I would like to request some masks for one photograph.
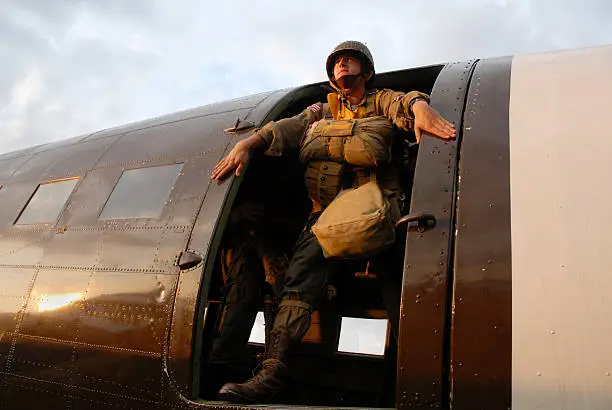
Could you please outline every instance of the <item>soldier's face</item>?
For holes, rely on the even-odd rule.
[[[337,80],[345,76],[357,76],[361,74],[362,67],[361,63],[359,59],[349,54],[340,54],[336,59],[334,63],[334,78]]]

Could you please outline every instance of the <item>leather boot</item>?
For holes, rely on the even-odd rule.
[[[253,377],[243,384],[229,383],[225,384],[219,392],[219,399],[235,403],[248,404],[270,402],[284,387],[290,374],[288,366],[289,354],[292,347],[299,342],[309,327],[312,308],[309,304],[295,300],[281,302],[270,336],[269,346],[267,346],[267,358],[262,362],[262,367]]]
[[[283,388],[289,375],[289,370],[284,362],[276,358],[271,358],[263,361],[261,369],[250,379],[244,383],[239,384],[233,383],[227,383],[219,390],[219,398],[233,403],[247,404],[270,401]],[[269,351],[269,356],[280,357],[285,357],[288,347],[289,338],[287,332],[273,332],[271,334],[271,341]]]

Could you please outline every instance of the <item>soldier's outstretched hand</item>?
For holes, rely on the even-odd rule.
[[[453,139],[456,135],[456,131],[454,125],[443,117],[425,101],[419,100],[413,104],[412,109],[414,116],[414,129],[417,141],[419,143],[423,132],[427,132],[444,139]]]
[[[245,168],[250,160],[250,147],[242,141],[239,141],[232,149],[228,155],[221,160],[219,162],[212,171],[211,178],[218,181],[218,183],[222,183],[231,171],[236,170],[234,175],[239,176]]]

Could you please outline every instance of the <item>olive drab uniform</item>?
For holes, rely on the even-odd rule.
[[[417,98],[428,100],[428,95],[415,91],[406,94],[386,89],[368,91],[359,105],[351,106],[333,80],[330,65],[335,52],[356,51],[373,68],[372,58],[365,46],[356,42],[346,42],[337,47],[328,60],[328,74],[332,85],[338,92],[327,95],[327,101],[318,109],[308,108],[296,116],[268,123],[256,133],[268,143],[267,155],[276,156],[297,155],[306,168],[305,179],[313,206],[313,211],[294,248],[294,255],[289,264],[281,300],[271,333],[268,359],[264,361],[263,367],[254,378],[243,384],[227,384],[220,390],[220,397],[233,401],[244,402],[254,402],[269,398],[281,388],[289,371],[287,365],[292,346],[300,341],[310,326],[311,312],[319,308],[325,299],[328,285],[333,274],[344,261],[325,258],[321,246],[311,229],[325,208],[343,189],[357,187],[376,180],[391,204],[393,217],[400,217],[397,198],[399,187],[396,171],[391,163],[391,143],[397,128],[411,130],[414,121],[409,105]]]

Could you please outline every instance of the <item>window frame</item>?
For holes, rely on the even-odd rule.
[[[185,169],[186,161],[181,162],[156,164],[153,165],[122,169],[121,173],[120,173],[96,216],[94,223],[107,223],[115,221],[154,220],[156,221],[162,219],[164,215],[164,211],[167,205],[168,201],[171,197],[178,181]],[[131,171],[173,166],[176,166],[180,164],[180,168],[161,207],[157,217],[140,217],[132,216],[112,218],[102,218],[103,213],[110,201],[124,174]]]
[[[72,177],[55,179],[37,183],[34,189],[28,197],[25,203],[21,208],[17,216],[11,225],[14,227],[23,228],[42,225],[51,227],[57,225],[63,214],[73,195],[83,178],[82,176],[76,176]],[[57,183],[67,182],[65,181],[76,181],[69,194],[66,198],[53,222],[44,222],[42,221],[30,223],[19,223],[19,221],[28,208],[31,202],[39,191],[40,187],[44,185],[49,185]],[[2,187],[0,184],[0,190]]]

